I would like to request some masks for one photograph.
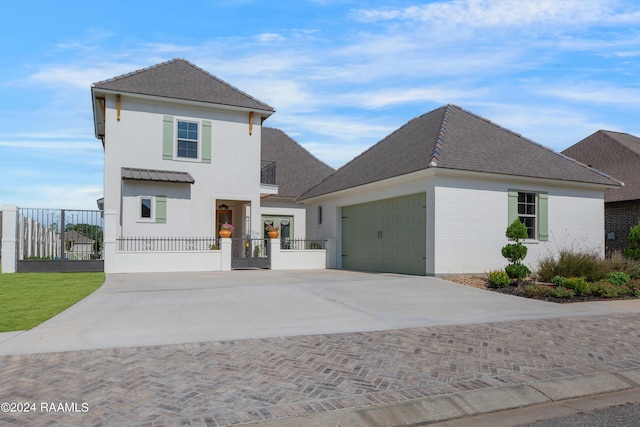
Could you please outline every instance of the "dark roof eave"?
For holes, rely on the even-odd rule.
[[[267,117],[275,113],[275,109],[273,107],[266,105],[268,108],[257,108],[220,103],[210,102],[185,98],[170,97],[166,96],[142,93],[132,91],[108,89],[97,87],[92,87],[92,91],[94,94],[93,99],[95,100],[96,96],[95,95],[96,92],[108,94],[126,94],[145,99],[172,100],[181,103],[186,103],[194,105],[211,106],[217,106],[224,109],[246,111],[246,112],[257,111],[268,113]]]

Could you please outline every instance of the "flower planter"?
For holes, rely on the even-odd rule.
[[[227,229],[223,229],[219,231],[219,236],[222,238],[230,238],[232,234],[232,231]]]
[[[276,230],[271,230],[273,231],[268,231],[268,237],[274,239],[274,238],[278,238],[279,234],[280,233]]]

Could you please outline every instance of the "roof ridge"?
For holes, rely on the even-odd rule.
[[[429,167],[437,167],[441,152],[442,146],[447,129],[449,118],[449,114],[453,105],[452,104],[448,104],[445,109],[441,123],[441,126],[436,139],[432,154],[431,159],[429,163]]]
[[[635,150],[627,145],[627,143],[618,140],[614,137],[608,134],[611,133],[615,133],[628,136],[638,140],[637,142],[640,149],[640,138],[637,137],[628,133],[611,131],[601,130],[605,137],[611,140],[621,147],[626,151],[631,153],[635,156],[640,157],[640,152]],[[632,144],[636,142],[637,141],[633,141]]]
[[[223,84],[232,89],[246,96],[254,101],[267,107],[275,111],[275,108],[257,99],[245,92],[225,81],[212,74],[206,70],[196,65],[185,59],[179,58],[175,60],[186,62],[185,63],[204,73]]]
[[[524,141],[531,143],[550,152],[559,156],[591,171],[620,184],[620,185],[624,185],[623,182],[599,170],[589,166],[561,153],[554,150],[549,147],[545,146],[526,137],[519,133],[502,126],[490,120],[476,114],[456,105],[451,106],[457,108],[460,110],[478,118],[516,136]]]
[[[181,58],[174,58],[174,59],[166,61],[130,72],[100,81],[92,83],[92,87],[103,84],[109,83],[123,79],[144,72],[172,63],[177,62],[181,60],[187,62],[189,62]]]
[[[92,83],[92,87],[114,82],[155,69],[171,64],[181,62],[192,67],[197,70],[203,73],[211,78],[255,102],[275,112],[275,108],[259,100],[247,93],[198,66],[183,58],[175,58],[147,67],[143,68],[124,74],[101,81]]]

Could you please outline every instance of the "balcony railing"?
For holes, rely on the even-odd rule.
[[[268,161],[261,161],[261,184],[265,184],[276,185],[276,162]]]

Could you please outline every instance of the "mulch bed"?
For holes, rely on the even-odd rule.
[[[460,275],[458,276],[454,276],[442,277],[446,280],[480,289],[527,298],[531,298],[522,292],[523,287],[530,284],[543,283],[532,281],[525,281],[519,286],[512,285],[504,288],[500,288],[496,289],[492,288],[488,288],[487,283],[488,282],[487,277],[479,276],[468,276]],[[623,296],[612,298],[604,298],[597,296],[575,296],[571,298],[558,298],[549,296],[544,298],[532,298],[550,302],[561,303],[586,302],[591,301],[636,299],[635,297]]]

